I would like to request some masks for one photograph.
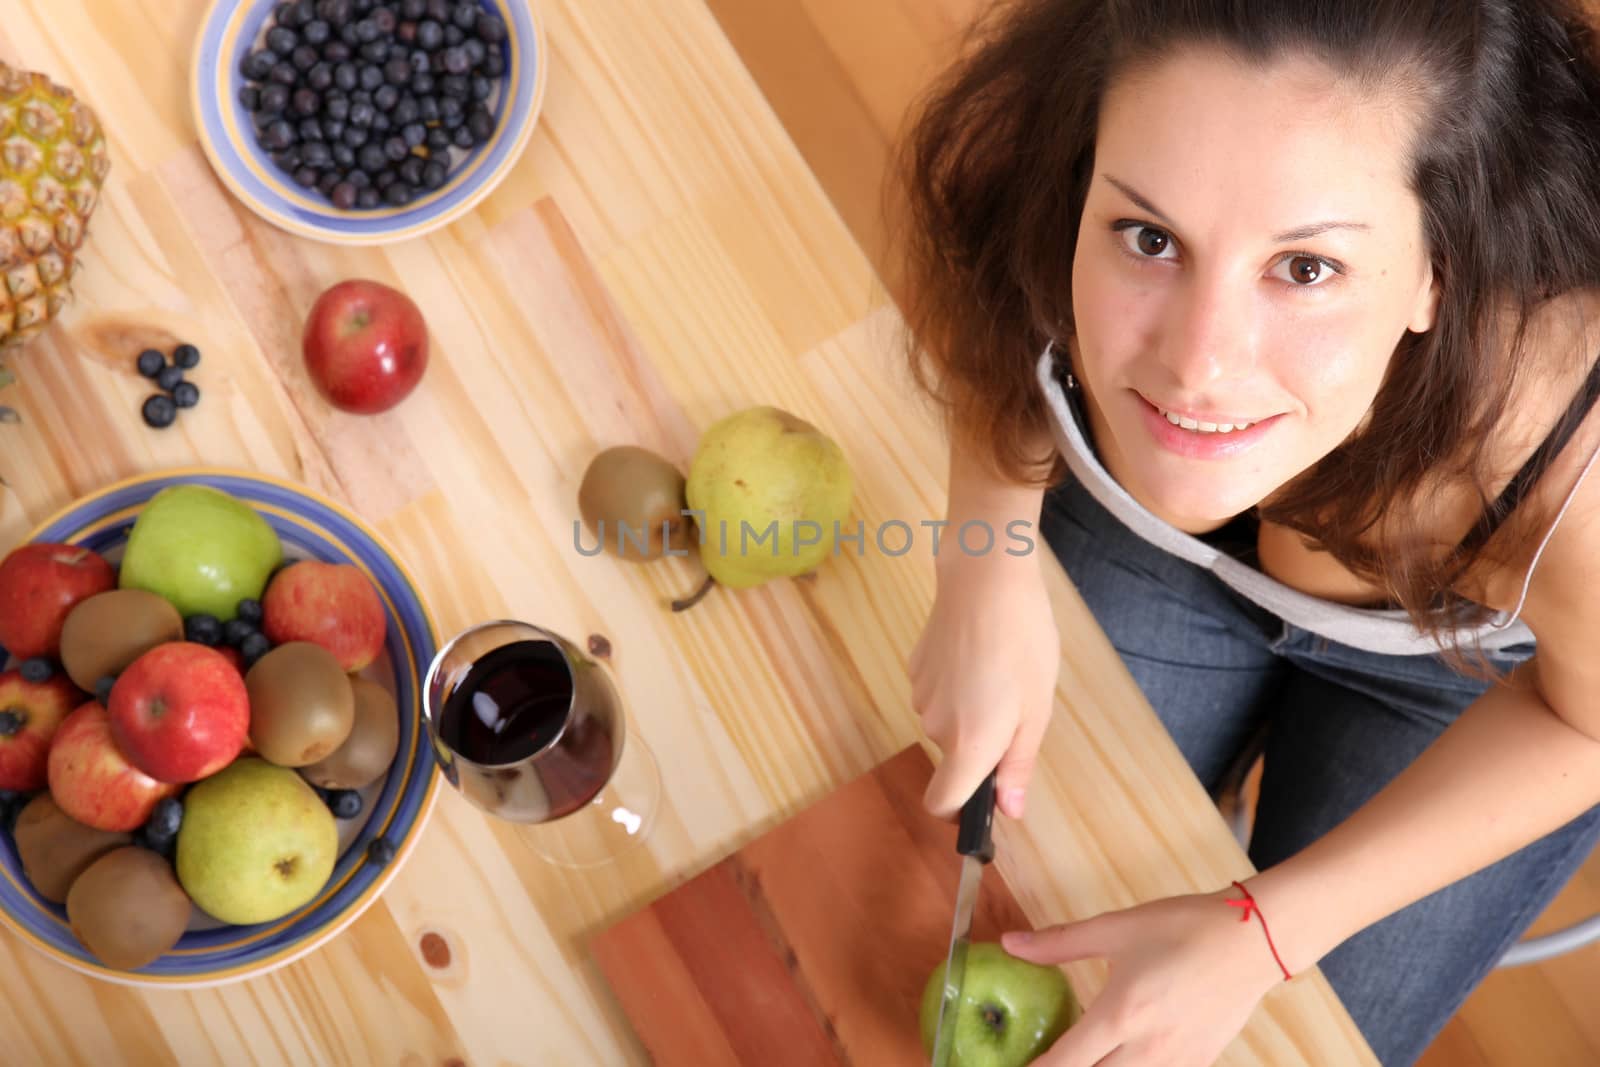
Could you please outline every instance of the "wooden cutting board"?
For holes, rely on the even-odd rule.
[[[784,1067],[926,1065],[916,1020],[924,982],[947,953],[959,873],[955,825],[932,817],[922,807],[922,794],[934,767],[922,749],[914,745],[744,847],[730,857],[597,935],[591,949],[657,1067]],[[986,871],[973,924],[973,940],[996,939],[1005,929],[1032,928],[995,865]]]

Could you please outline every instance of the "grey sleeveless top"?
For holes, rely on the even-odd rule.
[[[1236,591],[1291,624],[1349,646],[1383,654],[1406,655],[1434,654],[1442,650],[1438,641],[1420,631],[1402,609],[1362,609],[1309,595],[1282,583],[1220,549],[1167,523],[1144,508],[1108,473],[1089,444],[1081,413],[1061,381],[1071,373],[1052,345],[1048,345],[1037,362],[1037,378],[1052,414],[1052,433],[1069,469],[1095,499],[1139,537],[1155,546],[1207,570]],[[1532,632],[1519,617],[1533,571],[1555,527],[1553,522],[1530,564],[1515,610],[1500,612],[1474,630],[1461,635],[1461,644],[1494,650],[1534,640]],[[1577,482],[1580,486],[1596,458],[1592,455]]]

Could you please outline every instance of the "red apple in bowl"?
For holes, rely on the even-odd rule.
[[[57,673],[45,682],[30,682],[14,669],[0,674],[0,789],[31,792],[45,788],[47,781],[47,759],[52,740],[63,721],[84,696],[65,674]]]
[[[229,659],[215,649],[194,642],[177,641],[161,644],[139,656],[120,674],[112,688],[107,709],[112,739],[134,767],[160,782],[183,784],[203,779],[233,761],[242,752],[249,730],[249,698],[243,679]]]
[[[147,822],[156,803],[164,797],[177,795],[183,786],[158,781],[132,766],[113,741],[107,710],[96,701],[88,701],[72,711],[60,725],[51,744],[48,759],[48,789],[60,810],[84,825],[107,831],[133,831]]]
[[[262,600],[262,631],[275,646],[299,640],[318,644],[331,653],[347,673],[359,672],[374,661],[382,650],[386,635],[386,618],[383,605],[371,580],[356,566],[307,559],[290,564],[273,578]]]
[[[85,598],[115,588],[118,577],[109,562],[90,549],[61,543],[35,543],[18,546],[0,562],[0,646],[22,660],[42,656],[57,657],[63,620],[73,607]]]
[[[350,413],[373,414],[391,409],[407,396],[420,381],[428,363],[429,341],[426,325],[418,307],[405,293],[370,279],[352,279],[335,284],[320,295],[307,317],[302,338],[303,356],[310,378],[323,397],[333,406]]]

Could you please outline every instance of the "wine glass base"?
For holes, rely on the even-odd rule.
[[[619,861],[641,849],[654,826],[658,814],[662,789],[659,767],[650,749],[635,730],[628,728],[622,757],[609,783],[582,808],[558,820],[529,827],[526,838],[534,851],[550,864],[571,869],[591,868]]]

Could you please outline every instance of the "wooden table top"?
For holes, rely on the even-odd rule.
[[[746,405],[775,404],[813,421],[843,446],[856,477],[855,513],[870,531],[896,518],[913,526],[943,516],[945,445],[932,414],[913,400],[895,349],[899,319],[880,282],[701,0],[537,0],[552,52],[540,126],[512,172],[469,216],[435,233],[381,248],[347,249],[291,236],[258,219],[224,190],[199,147],[188,103],[188,59],[207,0],[8,0],[0,57],[49,74],[87,97],[109,129],[114,163],[69,311],[12,366],[21,380],[0,395],[25,421],[0,429],[0,552],[9,551],[47,514],[117,478],[195,463],[240,468],[294,480],[350,505],[394,546],[416,577],[443,636],[488,617],[523,617],[579,640],[601,633],[628,710],[661,762],[667,800],[646,855],[612,868],[576,873],[547,865],[528,847],[527,829],[488,818],[446,787],[413,854],[384,894],[344,933],[311,955],[256,980],[198,991],[143,991],[82,977],[0,928],[0,1057],[12,1063],[629,1064],[649,1062],[586,948],[586,939],[920,738],[906,680],[906,660],[933,597],[933,561],[923,538],[905,555],[842,551],[812,579],[716,593],[685,614],[664,606],[698,582],[698,566],[675,558],[646,567],[574,551],[577,484],[594,452],[619,442],[646,445],[687,466],[702,428]],[[996,820],[997,864],[1027,914],[1040,926],[1176,892],[1215,889],[1252,868],[1052,560],[1046,569],[1062,630],[1063,665],[1055,715],[1025,823]],[[320,401],[299,361],[303,316],[322,289],[353,275],[377,278],[412,294],[430,326],[434,359],[418,392],[385,416],[345,416]],[[1273,990],[1222,1062],[1240,1065],[1372,1063],[1356,1031],[1318,973]],[[199,345],[202,402],[165,431],[146,427],[132,357],[146,342]],[[1089,999],[1105,977],[1093,960],[1067,969]]]

